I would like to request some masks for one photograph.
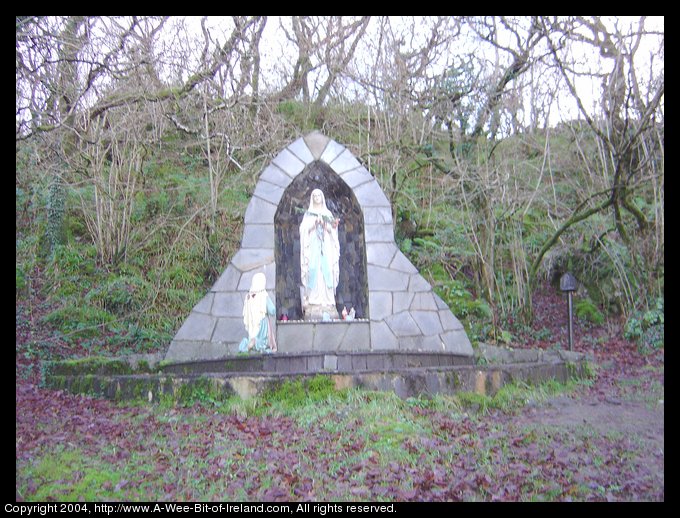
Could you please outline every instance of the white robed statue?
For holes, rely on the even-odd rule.
[[[321,320],[329,318],[335,319],[339,318],[335,302],[335,292],[338,286],[340,247],[338,237],[338,231],[339,219],[335,218],[326,205],[324,193],[319,189],[315,189],[311,192],[309,209],[305,212],[300,227],[300,252],[301,282],[303,287],[302,300],[304,319]]]
[[[256,273],[251,280],[251,285],[243,306],[243,320],[248,336],[242,340],[239,346],[239,352],[248,352],[254,349],[260,352],[276,352],[277,348],[274,327],[275,306],[266,291],[266,276],[262,273]]]

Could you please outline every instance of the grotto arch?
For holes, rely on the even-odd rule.
[[[298,306],[299,267],[299,248],[290,248],[287,235],[296,235],[300,214],[295,211],[307,207],[310,186],[318,180],[334,194],[325,197],[344,221],[345,227],[341,244],[344,268],[342,287],[338,286],[337,304],[353,303],[359,318],[351,322],[339,320],[331,322],[279,322],[276,326],[278,353],[271,356],[323,352],[323,365],[333,367],[335,359],[325,353],[370,353],[393,352],[441,353],[472,357],[473,351],[462,324],[396,245],[391,206],[377,180],[346,147],[318,132],[313,132],[296,140],[282,150],[262,172],[245,213],[241,247],[211,289],[194,307],[172,340],[165,357],[167,361],[182,362],[228,358],[238,354],[238,344],[246,333],[242,315],[244,301],[254,274],[264,272],[267,282],[266,289],[275,300],[277,316]]]
[[[315,160],[307,165],[304,169],[288,186],[283,193],[274,217],[276,280],[276,296],[278,315],[285,313],[290,319],[299,320],[303,318],[300,290],[300,247],[299,226],[304,212],[309,204],[310,194],[314,188],[320,188],[325,194],[327,207],[340,221],[338,232],[340,247],[339,282],[336,292],[336,307],[339,315],[345,306],[348,310],[353,307],[358,318],[368,318],[368,292],[363,212],[352,190],[330,166],[321,160]]]

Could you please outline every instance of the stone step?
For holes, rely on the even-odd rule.
[[[458,365],[472,365],[475,358],[452,353],[436,352],[406,352],[402,351],[380,352],[361,351],[363,352],[308,352],[300,353],[244,354],[227,356],[220,359],[193,361],[163,361],[161,356],[127,357],[94,357],[56,362],[46,362],[45,370],[56,375],[125,375],[157,373],[192,375],[206,373],[240,372],[245,373],[256,372],[289,373],[334,371],[351,372],[370,370],[383,370],[422,367],[442,367]]]
[[[183,373],[163,371],[130,374],[76,373],[67,369],[46,371],[44,382],[47,387],[71,392],[100,396],[116,400],[145,399],[152,402],[164,397],[179,399],[193,391],[199,391],[215,400],[221,400],[234,396],[247,398],[262,394],[279,386],[287,380],[298,379],[309,379],[318,375],[328,376],[332,379],[337,389],[361,387],[369,390],[392,391],[402,398],[439,394],[452,394],[462,390],[492,395],[507,383],[515,381],[537,383],[554,379],[563,382],[571,378],[583,377],[587,371],[584,359],[575,362],[559,361],[485,365],[454,365],[433,367],[411,367],[350,371],[331,371],[311,372],[307,370],[284,372],[271,371],[235,372],[221,372],[201,371],[197,368]]]
[[[475,359],[471,357],[447,353],[403,352],[399,351],[390,353],[380,352],[363,352],[329,353],[310,352],[295,354],[284,353],[230,357],[220,360],[211,360],[188,362],[165,363],[160,367],[164,373],[185,374],[232,372],[250,373],[255,372],[273,373],[342,372],[353,372],[428,367],[445,367],[459,365],[472,365]]]

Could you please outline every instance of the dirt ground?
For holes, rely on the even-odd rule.
[[[638,346],[624,339],[622,335],[623,322],[610,321],[598,327],[576,319],[574,323],[574,351],[588,353],[594,360],[597,374],[592,383],[567,396],[558,396],[540,403],[529,402],[517,420],[524,424],[569,433],[571,437],[588,442],[602,437],[617,438],[621,447],[620,456],[630,456],[630,462],[637,464],[637,477],[645,482],[639,484],[658,488],[657,499],[664,500],[664,350],[641,350]],[[553,348],[558,341],[566,348],[567,326],[563,297],[553,290],[545,289],[535,294],[536,314],[533,330],[542,330],[549,338],[543,341],[534,338],[537,334],[517,335],[513,348]],[[630,480],[632,486],[641,481]]]
[[[539,410],[529,410],[529,421],[564,428],[571,428],[588,426],[601,433],[618,432],[622,434],[635,436],[642,442],[646,443],[650,449],[663,460],[664,444],[664,407],[663,403],[656,404],[650,408],[650,404],[640,401],[623,401],[612,399],[603,401],[593,400],[572,400],[568,398],[560,397],[551,400]]]
[[[527,465],[547,470],[545,479],[551,479],[567,472],[579,489],[573,496],[574,500],[664,501],[664,493],[664,350],[640,351],[638,346],[623,339],[620,325],[589,326],[581,322],[576,322],[574,351],[588,353],[594,360],[596,377],[575,390],[545,400],[529,401],[515,414],[494,413],[488,422],[508,425],[503,432],[513,434],[519,442],[513,443],[514,455]],[[17,306],[17,423],[22,415],[35,419],[35,405],[49,409],[46,419],[58,410],[68,412],[61,404],[65,400],[72,403],[71,408],[80,406],[75,398],[61,393],[50,402],[37,388],[39,373],[36,362],[41,359],[30,346],[38,339],[38,331],[49,337],[49,330],[35,329]],[[560,296],[546,292],[537,296],[537,317],[533,330],[525,335],[515,332],[512,348],[555,348],[567,332]],[[515,500],[519,497],[504,486],[505,478],[499,477],[488,490],[499,499]],[[49,351],[55,358],[62,352],[56,344]],[[514,464],[506,467],[503,473],[513,477]],[[524,474],[514,472],[515,489]],[[557,499],[568,500],[571,495],[559,493]],[[57,437],[48,434],[42,439],[52,441]],[[71,417],[81,423],[81,417],[77,412]],[[532,427],[541,433],[526,434]],[[432,491],[420,496],[434,498]],[[72,348],[63,353],[78,354]]]
[[[626,471],[635,475],[624,477],[626,486],[638,488],[643,487],[655,495],[654,500],[664,500],[664,462],[665,456],[664,427],[664,379],[662,353],[652,360],[638,357],[640,363],[646,360],[647,364],[621,367],[618,361],[603,361],[604,366],[599,368],[596,381],[589,387],[585,387],[572,394],[553,397],[538,404],[529,402],[517,421],[523,425],[560,433],[566,438],[565,442],[583,441],[594,459],[599,453],[598,444],[616,444],[618,449],[611,457],[603,456],[605,465],[611,463],[612,479],[616,480],[618,459],[634,467]],[[581,464],[582,476],[586,479],[592,467]]]

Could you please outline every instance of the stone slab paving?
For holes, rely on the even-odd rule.
[[[254,273],[265,272],[269,296],[275,301],[274,218],[277,207],[286,189],[308,164],[320,160],[329,165],[352,190],[363,212],[369,299],[368,318],[362,321],[321,323],[313,325],[296,325],[291,322],[278,326],[279,349],[294,351],[379,351],[396,350],[449,352],[472,357],[472,347],[461,323],[395,244],[391,206],[378,182],[347,148],[318,132],[313,132],[296,140],[280,152],[263,171],[245,214],[241,248],[205,297],[198,302],[172,341],[165,360],[196,360],[226,357],[237,353],[237,345],[246,332],[240,317],[245,296]]]

